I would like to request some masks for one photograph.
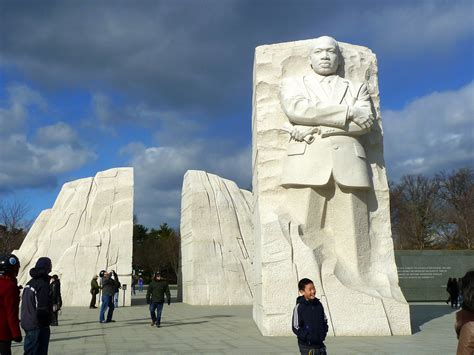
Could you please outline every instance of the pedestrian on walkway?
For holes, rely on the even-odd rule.
[[[62,307],[61,286],[60,281],[58,275],[53,275],[51,279],[50,289],[52,300],[53,307],[51,326],[58,326],[58,314],[60,311]]]
[[[131,289],[131,291],[132,295],[136,295],[136,290],[137,278],[136,276],[132,276]]]
[[[14,254],[0,255],[0,355],[11,355],[11,344],[12,340],[16,342],[22,342],[22,337],[19,322],[18,313],[19,315],[20,291],[16,280],[20,266],[19,260]]]
[[[447,301],[446,299],[446,304],[449,304],[451,301],[452,285],[453,281],[452,278],[449,278],[447,282],[446,289],[446,290],[448,294],[449,295]]]
[[[458,306],[458,302],[459,290],[458,283],[456,278],[452,278],[452,280],[450,290],[451,308],[457,308]]]
[[[146,297],[147,303],[150,305],[151,325],[152,326],[160,327],[161,321],[161,317],[165,299],[165,295],[166,293],[167,302],[169,306],[171,302],[171,297],[168,282],[162,279],[160,273],[156,272],[152,281],[148,286]]]
[[[299,281],[298,286],[300,295],[296,300],[296,305],[293,312],[292,327],[293,332],[297,335],[298,344],[301,355],[326,355],[326,348],[324,343],[328,330],[328,325],[323,306],[320,301],[316,297],[316,290],[312,281],[308,278],[304,278]]]
[[[89,308],[92,309],[98,308],[96,306],[96,298],[100,291],[100,289],[99,285],[97,281],[98,279],[98,275],[94,275],[91,281],[91,286],[90,291],[91,295],[91,299]]]
[[[474,354],[474,270],[466,273],[466,274],[462,279],[462,284],[463,300],[462,309],[456,313],[456,318],[455,329],[458,339],[457,355],[470,355]]]
[[[115,277],[115,271],[109,272],[102,270],[99,275],[102,279],[101,283],[102,287],[102,295],[99,319],[100,323],[104,323],[115,322],[112,318],[114,309],[114,301],[113,299],[117,285],[117,281],[112,277],[113,273]],[[105,312],[107,310],[107,317],[105,320]]]
[[[139,292],[141,293],[143,290],[143,278],[140,276],[138,280],[138,284]]]
[[[24,344],[24,353],[27,355],[44,355],[48,353],[50,334],[50,327],[52,315],[52,300],[50,292],[50,276],[48,275],[52,269],[52,265],[51,260],[47,257],[40,257],[36,263],[35,267],[30,270],[30,275],[32,278],[26,285],[23,291],[21,306],[21,325],[26,333]]]
[[[121,288],[121,284],[119,280],[118,276],[114,270],[112,270],[112,277],[116,282],[114,296],[114,307],[117,308],[119,307],[119,289]]]

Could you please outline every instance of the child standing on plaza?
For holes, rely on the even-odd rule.
[[[313,282],[310,279],[304,278],[299,281],[298,286],[300,295],[297,299],[293,314],[292,330],[297,335],[299,348],[301,355],[326,355],[326,349],[324,343],[328,330],[328,325],[323,306],[320,301],[316,297],[316,290]]]

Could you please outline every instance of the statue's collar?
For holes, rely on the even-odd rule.
[[[335,74],[327,75],[328,76],[321,75],[315,72],[312,73],[319,82],[328,81],[333,82],[333,80],[339,75]]]

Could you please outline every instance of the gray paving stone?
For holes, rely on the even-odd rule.
[[[52,335],[50,345],[50,354],[94,354],[217,354],[298,354],[296,337],[262,337],[251,318],[252,308],[246,306],[228,307],[191,306],[177,302],[164,308],[161,328],[151,327],[147,305],[143,303],[144,292],[134,300],[142,305],[125,308],[118,308],[114,314],[115,323],[103,324],[98,323],[98,310],[91,310],[87,308],[65,308],[59,320],[60,327],[52,327]],[[455,354],[457,343],[453,327],[454,321],[454,312],[443,303],[411,303],[411,311],[414,334],[410,336],[380,337],[330,337],[326,341],[329,354],[401,354],[405,355],[428,354]],[[22,344],[14,344],[13,354],[23,354]]]

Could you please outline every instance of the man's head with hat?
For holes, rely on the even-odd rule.
[[[40,257],[37,261],[35,267],[35,269],[40,270],[42,270],[46,273],[44,274],[48,274],[51,272],[52,268],[52,263],[50,258],[46,257]]]

